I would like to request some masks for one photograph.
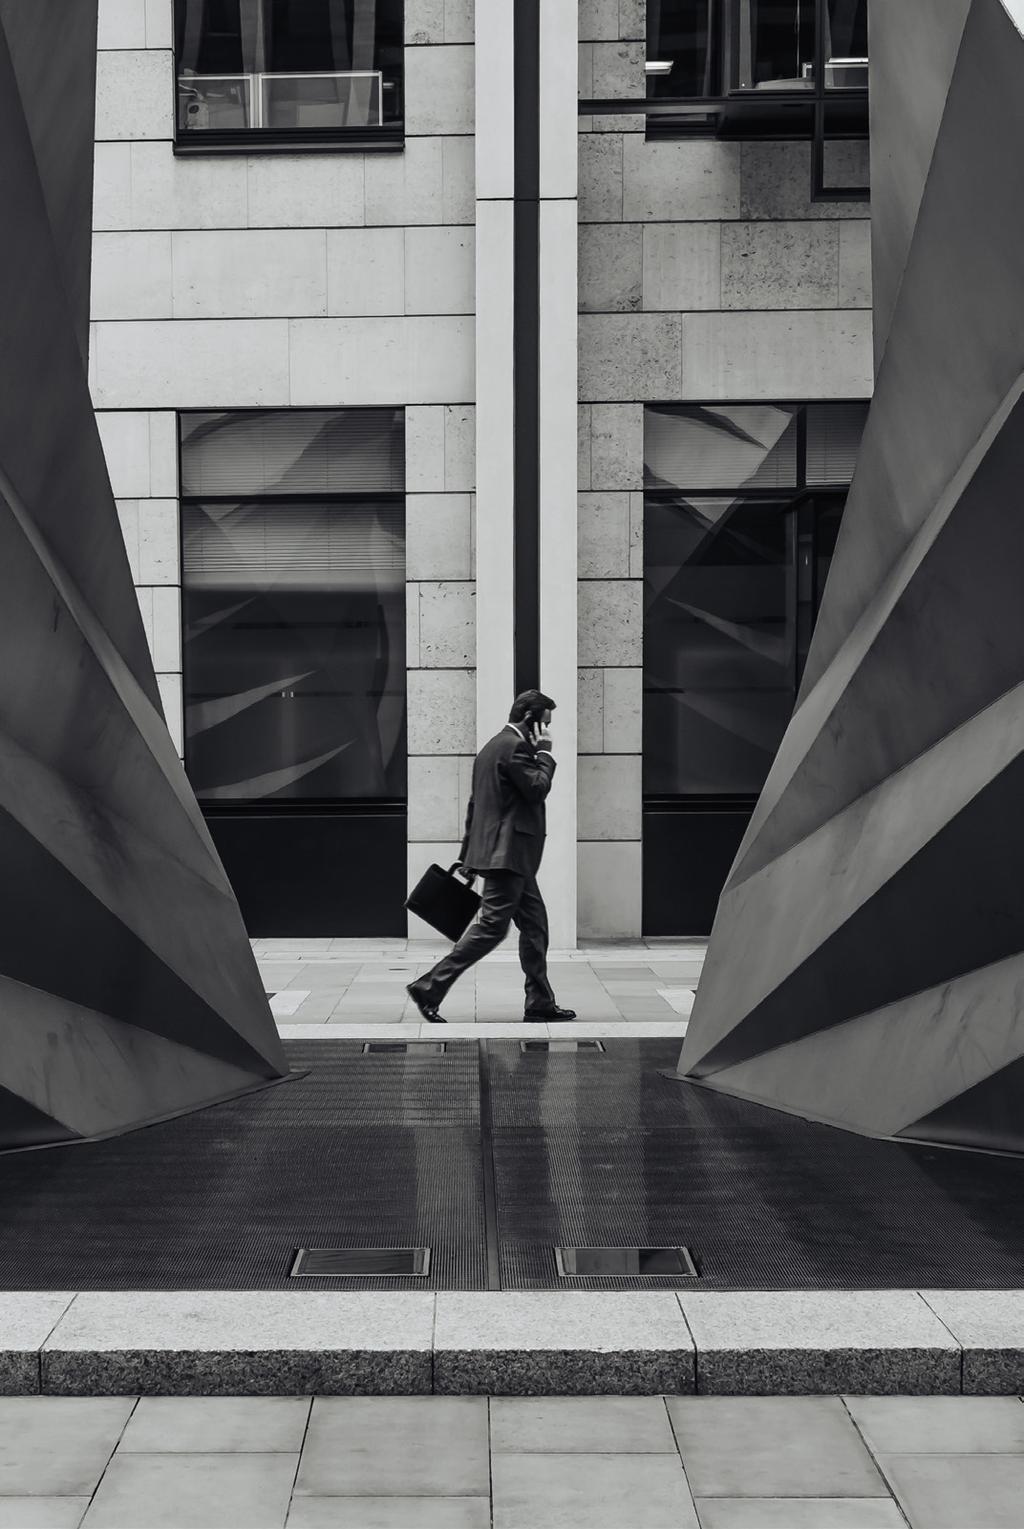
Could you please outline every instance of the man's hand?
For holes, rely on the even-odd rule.
[[[463,864],[458,867],[458,873],[467,883],[472,884],[476,878],[476,873],[471,869]]]
[[[536,723],[531,727],[530,738],[533,746],[539,750],[551,751],[553,746],[549,727],[542,723]]]

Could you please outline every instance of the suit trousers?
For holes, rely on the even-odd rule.
[[[525,876],[509,871],[494,871],[485,874],[480,914],[449,953],[415,984],[436,1007],[460,975],[501,943],[513,921],[519,932],[519,957],[525,980],[526,1009],[545,1009],[554,1005],[555,999],[547,974],[548,923],[546,909],[535,876]]]

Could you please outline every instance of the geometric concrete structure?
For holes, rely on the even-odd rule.
[[[680,1073],[715,1088],[861,1132],[1024,1151],[1024,529],[1018,504],[1024,473],[1024,116],[1024,4],[985,0],[946,6],[876,2],[872,18],[872,163],[877,385],[797,708],[722,895],[701,987],[680,1061]]]
[[[283,1075],[288,1070],[235,900],[168,735],[90,400],[86,373],[96,19],[96,0],[69,7],[57,0],[0,0],[0,186],[6,229],[0,247],[0,645],[0,863],[0,1148],[45,1143],[112,1132],[230,1096]]]

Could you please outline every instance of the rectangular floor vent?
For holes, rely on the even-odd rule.
[[[369,1041],[364,1043],[362,1048],[363,1054],[385,1054],[437,1055],[445,1053],[447,1043],[443,1041]]]
[[[560,1278],[573,1277],[591,1278],[614,1277],[672,1277],[694,1279],[700,1277],[689,1249],[684,1247],[554,1247],[557,1272]]]
[[[574,1053],[583,1051],[605,1053],[603,1041],[591,1039],[583,1040],[542,1040],[520,1041],[520,1049],[524,1054],[537,1052],[546,1053],[556,1053],[565,1052]]]
[[[402,1248],[302,1248],[296,1249],[289,1274],[293,1278],[309,1277],[346,1278],[375,1277],[427,1277],[430,1268],[431,1252],[430,1247]]]

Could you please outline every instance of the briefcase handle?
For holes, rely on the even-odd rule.
[[[448,874],[453,877],[456,872],[462,868],[464,862],[456,861],[449,867]],[[467,885],[471,885],[472,881],[476,881],[476,874],[474,873],[468,878],[463,878]]]

